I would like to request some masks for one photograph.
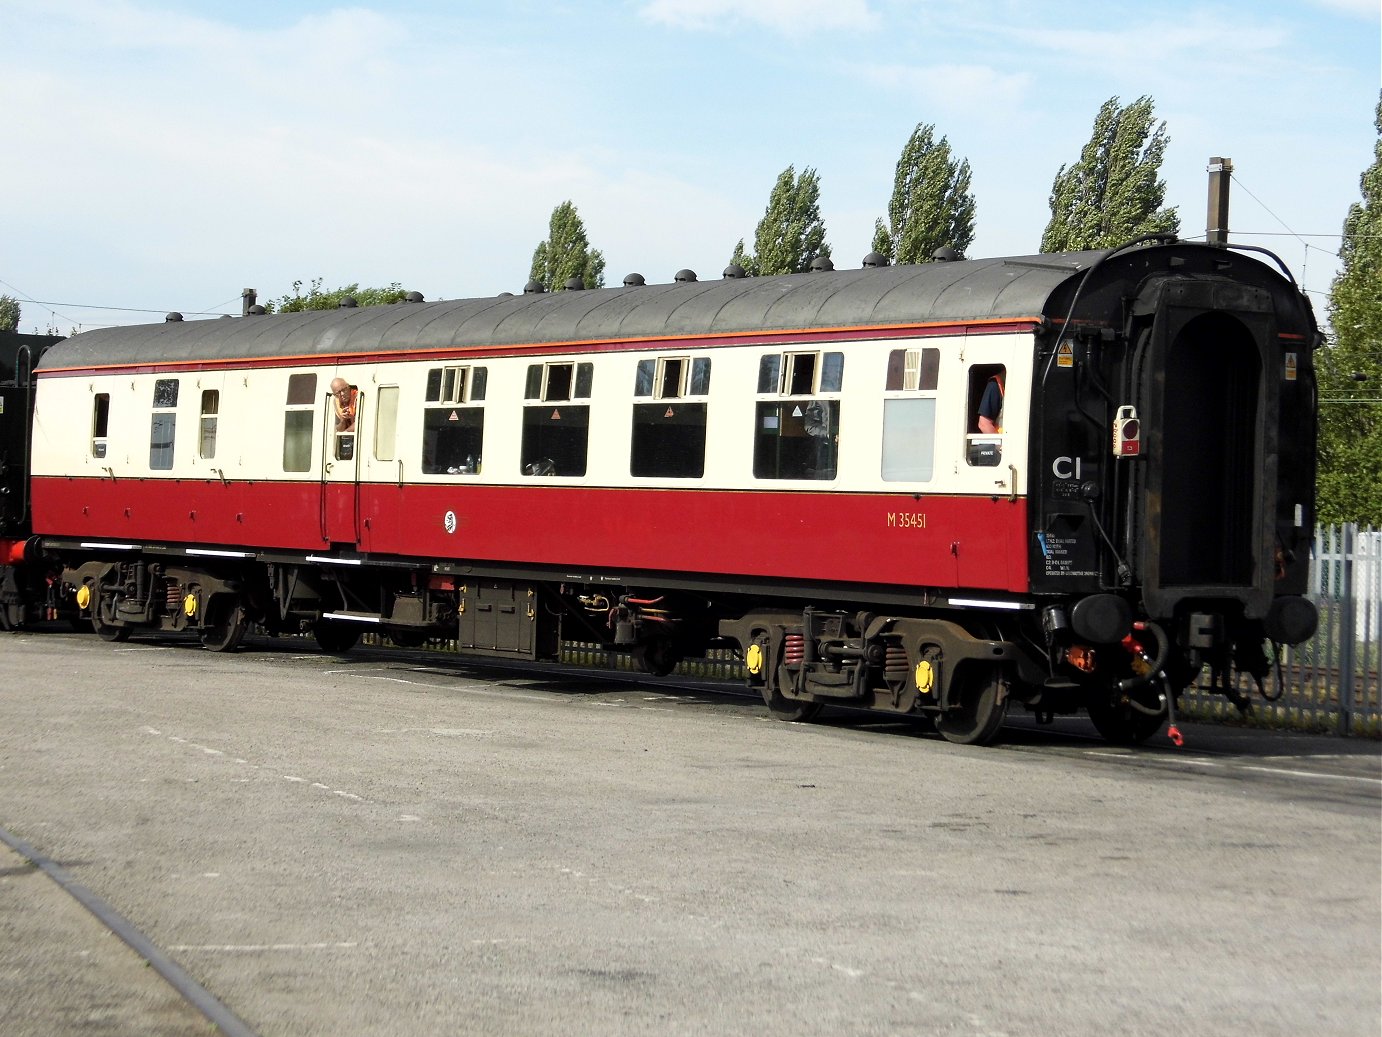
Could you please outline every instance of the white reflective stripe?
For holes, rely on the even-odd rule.
[[[351,565],[363,565],[363,559],[349,559],[337,558],[326,556],[306,556],[306,561],[332,564]]]
[[[93,549],[130,550],[136,550],[140,549],[141,545],[133,544],[124,544],[97,542],[82,542],[79,547]]]
[[[383,622],[382,618],[348,614],[350,613],[328,613],[322,615],[322,619],[332,619],[353,622],[379,624]]]
[[[991,608],[1009,610],[1020,610],[1027,606],[1019,602],[977,599],[957,598],[949,598],[949,604],[958,606]]]
[[[189,555],[215,557],[240,558],[250,558],[255,556],[251,552],[218,550],[206,549],[188,549],[186,553]]]

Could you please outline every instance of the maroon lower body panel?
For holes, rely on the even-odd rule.
[[[459,559],[584,570],[653,570],[720,575],[1022,592],[1027,590],[1027,511],[1025,499],[797,491],[613,488],[540,485],[318,483],[35,477],[32,492],[34,532],[49,537],[190,544],[259,550],[320,552],[352,546],[369,553],[432,561]]]

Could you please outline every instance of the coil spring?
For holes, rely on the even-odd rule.
[[[181,588],[176,581],[169,580],[167,585],[165,603],[167,611],[176,612],[181,608],[182,598],[182,593]]]
[[[892,680],[905,679],[909,671],[907,653],[902,646],[890,645],[885,648],[884,669],[885,679]]]
[[[790,666],[800,665],[803,661],[805,644],[804,635],[800,633],[789,633],[785,635],[784,648],[784,664]]]

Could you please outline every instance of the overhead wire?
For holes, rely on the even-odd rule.
[[[99,327],[115,325],[83,321],[74,316],[59,310],[82,309],[121,313],[154,314],[167,314],[171,309],[162,309],[40,300],[35,298],[7,281],[0,279],[0,284],[16,295],[19,301],[44,308],[53,320],[67,323],[75,327]],[[209,309],[178,311],[190,316],[218,317],[232,314],[226,309],[240,297],[236,296]]]

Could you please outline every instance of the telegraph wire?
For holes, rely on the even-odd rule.
[[[23,300],[40,306],[49,307],[80,308],[121,312],[156,314],[165,314],[170,311],[162,309],[140,308],[66,302],[55,302],[30,299],[25,299]],[[217,317],[227,315],[224,311],[196,311],[189,310],[183,311],[184,315]]]

